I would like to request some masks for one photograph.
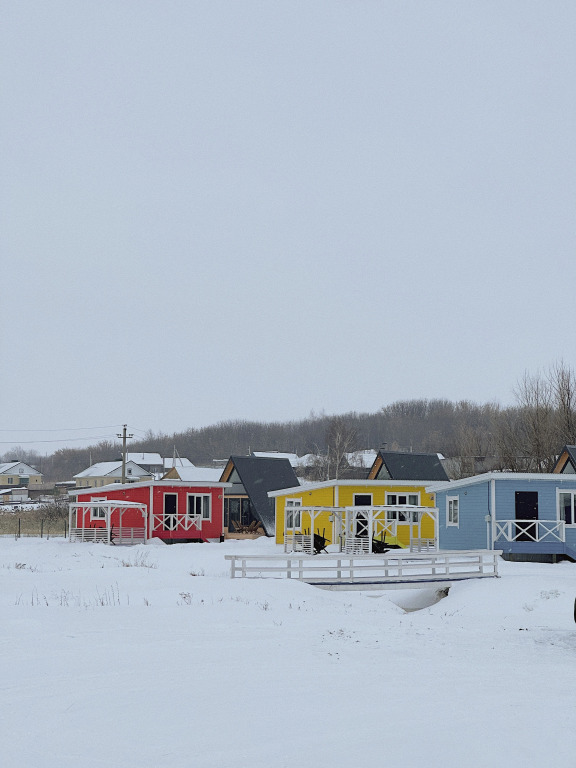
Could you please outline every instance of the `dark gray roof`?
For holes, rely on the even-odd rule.
[[[260,520],[267,535],[272,536],[275,532],[275,515],[274,500],[268,498],[267,492],[295,487],[299,485],[298,479],[288,459],[246,456],[231,456],[230,459],[234,465],[257,516]]]
[[[421,453],[386,451],[380,450],[379,454],[387,470],[390,479],[399,480],[448,481],[448,477],[437,454],[427,454]]]

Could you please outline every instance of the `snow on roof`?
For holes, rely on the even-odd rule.
[[[262,451],[254,451],[252,454],[253,456],[263,458],[277,458],[288,459],[293,467],[298,466],[299,458],[297,454],[293,453],[288,453],[276,451],[270,451],[266,452]]]
[[[366,468],[371,468],[377,456],[377,450],[369,449],[352,452],[346,454],[346,458],[350,466]]]
[[[544,473],[500,472],[494,471],[455,480],[451,480],[439,482],[428,482],[426,485],[426,492],[438,492],[460,488],[479,483],[489,482],[493,480],[522,482],[526,481],[539,483],[544,482],[573,485],[576,483],[576,476],[572,474]]]
[[[184,467],[192,467],[196,466],[187,458],[175,457],[166,457],[162,459],[164,469],[167,470],[173,467],[179,468]]]
[[[116,461],[114,462],[100,462],[93,465],[73,476],[76,478],[84,477],[105,476],[114,472],[114,471],[119,469],[121,472],[122,462],[120,461]]]
[[[163,460],[159,453],[149,452],[130,452],[126,454],[126,460],[135,462],[137,464],[157,465],[162,467]]]
[[[192,482],[197,481],[219,481],[222,474],[222,469],[218,467],[197,467],[192,465],[190,466],[179,466],[173,467],[182,481]]]
[[[114,462],[101,462],[97,463],[75,475],[74,478],[91,477],[102,477],[110,475],[121,475],[122,465],[122,461],[116,461]],[[149,475],[150,473],[143,469],[133,461],[126,461],[126,467],[136,468],[143,475]]]
[[[23,462],[17,461],[13,462],[9,462],[0,464],[0,474],[11,474],[10,470],[12,470],[21,465],[26,470],[26,474],[33,474],[38,475],[42,474],[39,471]]]

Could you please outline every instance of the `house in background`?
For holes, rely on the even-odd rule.
[[[43,476],[37,469],[23,462],[17,461],[13,461],[0,464],[0,487],[21,486],[33,487],[41,485]]]
[[[74,476],[77,488],[83,488],[102,487],[111,483],[122,481],[122,461],[117,461],[113,462],[100,462],[93,465]],[[126,481],[131,482],[153,479],[152,473],[148,472],[133,461],[127,461],[125,469]]]
[[[289,541],[295,544],[315,534],[326,540],[327,545],[339,545],[345,549],[351,546],[355,552],[371,552],[373,538],[396,546],[407,547],[416,539],[436,540],[435,507],[435,496],[426,489],[427,481],[339,479],[307,484],[274,491],[268,494],[275,504],[276,543],[287,545]]]
[[[380,449],[377,454],[368,474],[368,479],[381,480],[427,481],[449,481],[448,477],[438,454],[389,451]]]
[[[170,479],[175,480],[179,480],[187,482],[195,482],[203,480],[207,480],[213,482],[219,481],[222,474],[222,467],[199,467],[195,466],[190,463],[190,465],[175,466],[167,470],[161,479],[166,480]]]
[[[300,484],[289,459],[264,456],[231,456],[221,474],[220,480],[231,485],[225,490],[224,507],[224,526],[227,535],[237,535],[249,529],[254,532],[264,533],[268,536],[273,536],[275,532],[275,521],[274,504],[268,496],[268,492]]]
[[[572,445],[566,445],[563,449],[553,469],[553,473],[558,474],[576,474],[576,446]]]
[[[126,452],[126,462],[132,462],[151,475],[161,474],[164,470],[164,466],[163,459],[159,453],[149,452]],[[123,460],[121,454],[118,459],[119,461]]]
[[[0,505],[20,504],[30,501],[27,486],[14,486],[16,487],[0,489]]]
[[[507,473],[493,472],[450,482],[429,485],[426,490],[435,494],[439,515],[439,545],[442,550],[487,549],[501,550],[507,559],[522,560],[551,561],[561,557],[576,559],[576,474]]]
[[[204,481],[153,480],[122,485],[114,484],[93,489],[76,489],[71,495],[77,499],[70,506],[70,540],[91,541],[95,540],[122,543],[140,543],[151,537],[157,537],[168,543],[179,543],[218,540],[223,536],[223,494],[228,484],[215,481]]]

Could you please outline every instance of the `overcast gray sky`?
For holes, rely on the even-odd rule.
[[[120,424],[170,433],[227,419],[288,420],[319,412],[371,411],[396,400],[421,397],[513,402],[512,389],[524,370],[537,371],[561,359],[574,365],[576,190],[576,4],[571,1],[278,0],[5,1],[0,11],[1,118],[0,243],[4,270],[0,298],[2,338],[0,453],[29,440],[109,436],[118,430],[63,431]],[[49,454],[64,443],[45,443],[41,450]]]

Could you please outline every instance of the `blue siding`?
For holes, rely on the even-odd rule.
[[[488,525],[484,519],[489,512],[490,484],[486,482],[459,488],[450,489],[436,494],[436,505],[439,511],[439,544],[442,549],[484,549],[488,547],[487,531]],[[447,497],[457,497],[459,501],[459,526],[447,526]]]
[[[463,483],[436,492],[436,505],[439,511],[439,546],[443,549],[464,549],[485,548],[491,545],[491,538],[486,537],[488,525],[485,519],[491,512],[491,480],[495,484],[495,520],[500,521],[515,520],[515,495],[517,491],[530,491],[538,493],[538,519],[553,521],[558,520],[558,509],[557,494],[558,490],[571,491],[576,493],[576,476],[559,475],[555,477],[548,476],[528,478],[520,476],[515,478],[487,475],[486,479],[467,484]],[[565,532],[566,539],[565,543],[549,539],[539,542],[508,542],[501,539],[494,546],[508,552],[517,552],[551,554],[567,554],[576,559],[576,527],[566,527]],[[459,527],[447,526],[447,497],[457,497],[459,501]]]

